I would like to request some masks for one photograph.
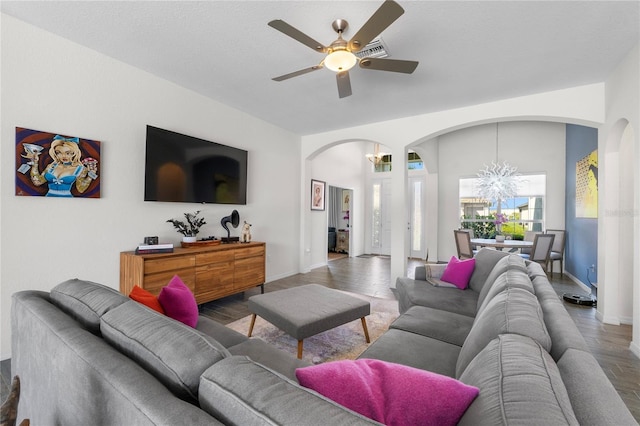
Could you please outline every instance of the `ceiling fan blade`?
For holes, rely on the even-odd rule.
[[[363,48],[404,13],[404,9],[398,4],[392,0],[386,0],[361,28],[358,31],[351,39],[348,44],[351,51],[356,52]]]
[[[360,61],[360,67],[366,69],[380,70],[410,74],[415,70],[419,63],[418,61],[398,60],[379,58],[365,58]]]
[[[327,52],[327,47],[308,36],[292,26],[282,20],[273,20],[268,23],[268,25],[277,30],[285,34],[316,51],[322,53]]]
[[[272,79],[272,80],[277,81],[281,81],[298,76],[314,71],[318,70],[323,68],[323,65],[319,64],[321,65],[315,65],[311,67],[300,70],[290,73],[273,78]]]
[[[350,77],[348,71],[344,71],[336,74],[337,84],[338,88],[339,98],[349,97],[352,93],[350,81]]]

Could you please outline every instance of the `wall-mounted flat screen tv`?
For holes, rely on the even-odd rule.
[[[247,151],[147,125],[146,139],[145,178],[145,201],[183,202],[245,205],[247,198]]]

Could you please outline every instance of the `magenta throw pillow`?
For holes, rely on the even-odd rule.
[[[440,278],[440,280],[456,285],[460,289],[466,289],[475,267],[475,258],[460,260],[454,256],[452,256],[445,270]]]
[[[337,403],[369,418],[390,426],[409,425],[455,425],[479,393],[478,388],[468,385],[449,377],[403,365],[372,359],[359,359],[330,362],[297,369],[295,375],[302,386],[312,389]]]
[[[198,321],[198,307],[192,292],[176,274],[166,286],[161,289],[158,299],[167,316],[195,328]]]

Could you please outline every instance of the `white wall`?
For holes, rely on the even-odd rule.
[[[564,229],[565,191],[565,125],[560,123],[534,122],[507,122],[499,123],[498,132],[498,162],[505,161],[518,168],[518,174],[546,174],[547,180],[545,203],[545,227],[549,228]],[[459,179],[465,177],[475,177],[478,171],[484,166],[496,161],[496,124],[489,124],[471,127],[439,136],[439,167],[439,185],[437,194],[430,194],[438,197],[439,211],[437,225],[440,230],[438,241],[438,260],[445,261],[457,253],[452,231],[460,226]]]
[[[329,148],[315,156],[311,164],[311,177],[316,180],[325,181],[327,186],[333,186],[353,190],[353,196],[351,201],[352,209],[350,213],[350,236],[351,244],[348,256],[357,256],[363,253],[363,243],[365,200],[364,178],[365,174],[364,142],[347,142]],[[323,211],[310,211],[311,223],[311,236],[310,269],[325,265],[327,261],[327,210]],[[307,187],[310,195],[310,181],[307,181]],[[309,203],[305,209],[310,210]]]
[[[633,321],[631,350],[640,358],[640,261],[640,173],[640,44],[637,44],[606,81],[606,122],[599,129],[599,200],[598,223],[598,318],[606,323],[619,324],[628,314],[626,303],[621,301],[633,297]],[[621,250],[632,250],[633,267],[632,282],[621,280],[619,274],[619,259]],[[629,211],[624,211],[630,200],[621,201],[617,190],[620,185],[631,186],[627,193],[633,196],[633,208]],[[633,177],[631,181],[621,181],[625,174],[629,169],[633,169]],[[623,142],[624,133],[629,125],[632,141]],[[621,244],[620,239],[627,241],[631,237],[632,244]],[[629,225],[632,221],[633,232],[629,234]],[[620,226],[621,221],[626,225],[623,231]],[[624,173],[621,177],[619,169]]]
[[[251,222],[254,241],[267,241],[267,281],[298,273],[299,223],[300,137],[105,56],[2,14],[1,89],[2,121],[1,125],[0,236],[1,336],[0,357],[10,357],[10,313],[11,293],[26,289],[48,290],[65,279],[79,277],[119,288],[119,252],[133,249],[145,236],[158,235],[163,242],[179,243],[179,236],[165,220],[200,208],[208,223],[202,230],[204,235],[222,235],[221,218],[236,208],[242,218]],[[246,206],[143,202],[145,129],[148,124],[249,150],[248,201]],[[77,136],[102,141],[101,187],[102,199],[58,199],[14,196],[14,150],[16,126]]]

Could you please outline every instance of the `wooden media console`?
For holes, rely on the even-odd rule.
[[[120,292],[128,296],[135,284],[157,295],[175,274],[194,292],[196,303],[200,304],[244,291],[251,288],[264,285],[265,279],[266,244],[262,242],[252,242],[248,243],[234,243],[200,247],[177,248],[171,253],[140,254],[130,251],[120,253]]]

